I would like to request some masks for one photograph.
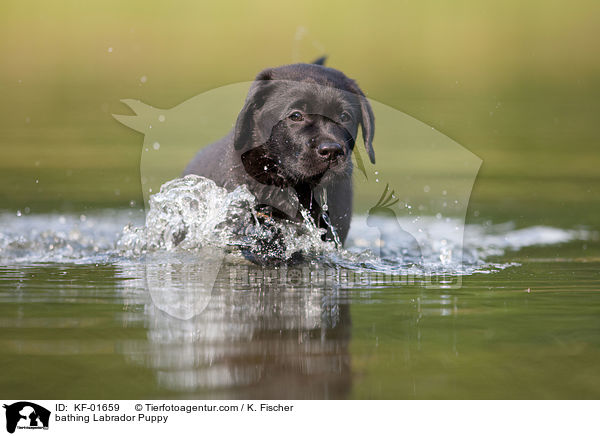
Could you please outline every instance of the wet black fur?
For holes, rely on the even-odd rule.
[[[352,167],[351,154],[354,148],[358,128],[362,126],[362,134],[369,159],[374,163],[375,159],[372,143],[374,132],[374,117],[369,103],[356,83],[339,71],[321,65],[323,58],[314,64],[296,64],[267,69],[260,73],[253,84],[233,130],[225,137],[198,152],[185,169],[184,174],[197,174],[214,180],[217,184],[232,190],[244,183],[260,200],[269,190],[265,187],[292,188],[298,195],[298,199],[321,227],[326,227],[321,217],[322,211],[313,193],[317,185],[327,188],[328,214],[342,242],[346,239],[350,224],[352,211]],[[273,216],[298,220],[299,214],[291,217],[284,213],[286,197],[264,202],[273,205]],[[322,155],[326,144],[340,144],[339,154]]]

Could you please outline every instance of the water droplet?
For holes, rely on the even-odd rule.
[[[17,210],[16,215],[17,217],[21,217],[22,215],[21,211],[19,210]]]
[[[159,150],[160,148],[160,143],[158,142],[154,142],[153,146],[154,150]]]
[[[158,116],[159,123],[160,122],[164,122],[166,118],[165,117],[165,116],[161,114],[161,115]]]
[[[142,83],[146,83],[147,81],[147,76],[144,75],[140,77],[140,82]]]
[[[109,52],[107,53],[112,53],[113,52],[113,48],[112,47],[108,47],[107,51]]]

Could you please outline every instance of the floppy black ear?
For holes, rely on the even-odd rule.
[[[374,120],[374,115],[370,103],[362,91],[354,81],[350,79],[349,84],[350,91],[358,96],[360,102],[362,134],[366,150],[370,159],[371,163],[375,164],[375,155],[373,147],[373,140],[375,127]]]
[[[258,111],[264,105],[267,96],[270,90],[267,84],[272,78],[272,69],[267,69],[259,73],[252,85],[249,92],[244,105],[238,116],[234,132],[234,146],[237,151],[250,148],[253,141],[256,129],[256,116]]]

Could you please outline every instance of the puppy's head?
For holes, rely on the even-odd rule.
[[[261,183],[292,186],[307,182],[318,182],[330,177],[352,172],[351,155],[360,124],[366,148],[371,162],[375,161],[372,143],[374,132],[374,116],[369,103],[355,82],[337,70],[313,64],[297,64],[265,70],[258,75],[250,90],[248,97],[236,123],[234,142],[235,148],[240,152],[245,169]]]

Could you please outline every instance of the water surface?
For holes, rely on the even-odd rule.
[[[471,253],[461,270],[443,271],[437,281],[408,265],[393,262],[394,252],[376,263],[370,263],[360,240],[371,240],[365,232],[364,217],[356,216],[345,255],[337,254],[292,265],[258,266],[233,253],[223,254],[212,283],[206,283],[207,274],[216,268],[205,260],[215,258],[215,252],[180,250],[137,254],[117,248],[125,225],[142,226],[142,214],[128,210],[108,210],[90,215],[2,215],[3,229],[0,239],[0,340],[1,386],[4,397],[61,398],[558,398],[597,398],[600,391],[600,374],[597,369],[600,356],[600,245],[594,232],[544,227],[515,229],[510,225],[469,225],[465,232],[465,252]],[[433,230],[427,234],[432,247],[439,241]],[[426,228],[433,229],[433,217]]]

